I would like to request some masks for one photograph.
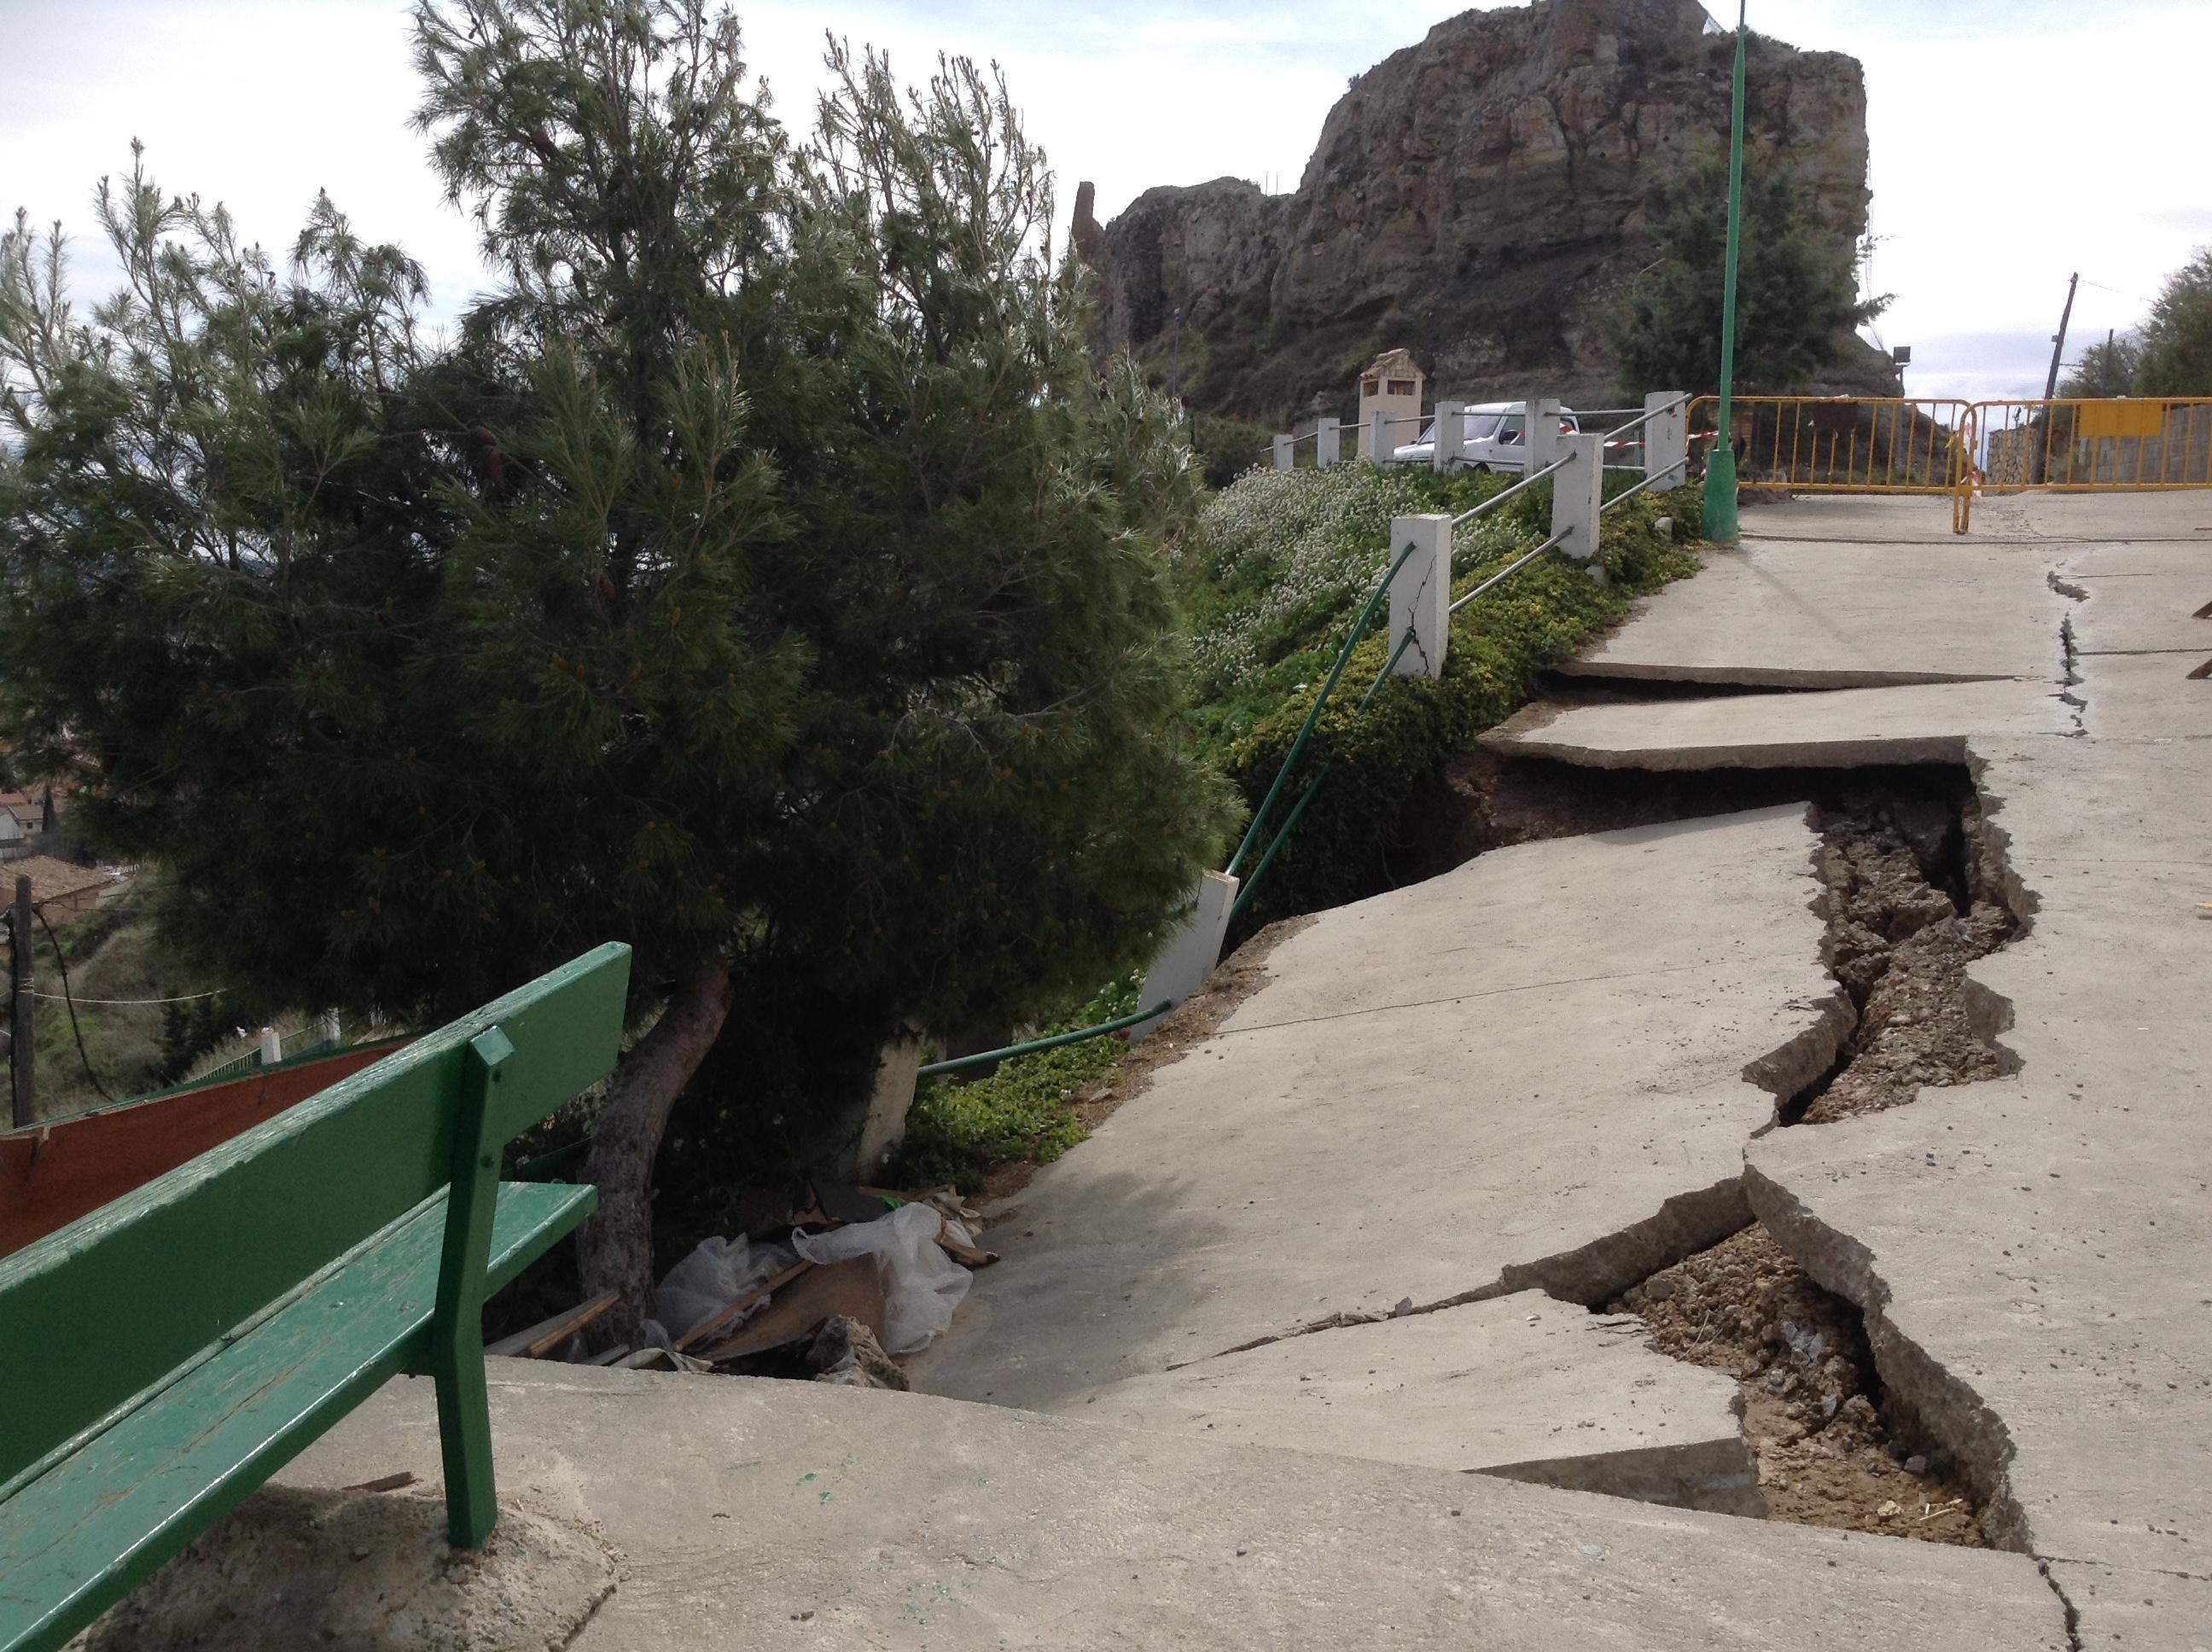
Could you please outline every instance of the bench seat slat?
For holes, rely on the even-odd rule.
[[[263,1322],[0,1503],[0,1652],[42,1652],[58,1647],[393,1375],[420,1364],[427,1351],[447,1204],[441,1193],[396,1228],[372,1239]],[[589,1213],[596,1195],[587,1186],[502,1184],[493,1228],[488,1289],[506,1283]]]

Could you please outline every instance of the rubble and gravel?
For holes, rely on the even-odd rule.
[[[1857,1309],[1820,1288],[1759,1224],[1722,1242],[1653,1275],[1608,1304],[1608,1311],[1640,1315],[1660,1352],[1733,1375],[1743,1391],[1743,1430],[1757,1458],[1759,1485],[1771,1519],[1982,1547],[1978,1508],[1933,1443],[1920,1438],[1907,1421],[1887,1414]]]
[[[1923,797],[1863,798],[1824,805],[1817,812],[1824,844],[1818,859],[1828,929],[1823,957],[1859,1011],[1857,1025],[1829,1080],[1784,1114],[1789,1121],[1819,1125],[1909,1103],[1923,1086],[1954,1085],[1998,1076],[2006,1070],[2002,1056],[1976,1017],[1966,966],[2009,942],[2021,928],[2015,916],[1975,872],[1982,857],[1966,852],[1979,828],[1978,809],[1971,797],[1959,806]]]

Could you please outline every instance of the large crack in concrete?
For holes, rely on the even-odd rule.
[[[1782,1124],[1820,1124],[1911,1103],[1923,1088],[1954,1085],[2003,1075],[2018,1065],[1995,1041],[2008,1012],[1966,974],[1971,963],[2010,944],[2022,929],[2002,884],[1989,873],[1979,803],[1965,789],[1956,799],[1869,795],[1825,804],[1815,809],[1823,841],[1815,865],[1826,927],[1821,958],[1849,999],[1852,1017],[1834,1064],[1805,1088],[1785,1096],[1778,1112]]]
[[[1812,1126],[1912,1102],[1923,1089],[1974,1082],[2016,1070],[2018,1059],[1999,1043],[2012,1007],[1966,975],[1966,966],[2027,933],[2036,903],[2008,864],[2008,843],[1973,768],[1703,774],[1615,774],[1482,753],[1458,764],[1445,787],[1462,804],[1456,844],[1478,853],[1510,842],[1712,812],[1788,792],[1812,799],[1823,842],[1814,865],[1826,930],[1821,954],[1838,985],[1800,1033],[1743,1072],[1777,1097],[1777,1124]],[[1769,1493],[1778,1516],[2024,1549],[2026,1526],[2005,1478],[2013,1447],[2002,1422],[1968,1385],[1895,1328],[1869,1252],[1848,1236],[1828,1231],[1786,1190],[1748,1168],[1741,1178],[1670,1200],[1683,1206],[1566,1255],[1517,1265],[1454,1303],[1533,1286],[1566,1300],[1634,1311],[1633,1290],[1735,1242],[1753,1219],[1863,1333],[1878,1414],[1846,1416],[1842,1450],[1857,1455],[1862,1489],[1894,1476],[1897,1497],[1820,1511]],[[1817,1365],[1796,1370],[1778,1327],[1760,1327],[1755,1382],[1818,1384]],[[1638,1278],[1594,1290],[1609,1260],[1642,1253],[1657,1262]],[[1954,1499],[1929,1495],[1924,1513],[1910,1506],[1913,1487],[1953,1491],[1963,1485],[1975,1508],[1947,1516]],[[2078,683],[2069,619],[2058,637],[2069,685]],[[1747,1437],[1776,1420],[1753,1418],[1755,1389],[1747,1387]],[[1401,1305],[1403,1311],[1435,1311],[1442,1303]]]

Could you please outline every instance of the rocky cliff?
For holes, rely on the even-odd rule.
[[[1072,240],[1101,273],[1100,343],[1135,352],[1203,410],[1275,421],[1349,401],[1357,369],[1384,347],[1408,346],[1429,369],[1436,392],[1478,398],[1540,389],[1589,404],[1614,392],[1594,323],[1650,252],[1648,228],[1668,183],[1699,152],[1726,150],[1733,35],[1715,32],[1698,0],[1537,0],[1537,3],[1460,14],[1358,77],[1332,111],[1296,192],[1272,197],[1241,179],[1151,190],[1103,228],[1080,193]],[[1867,202],[1864,82],[1856,60],[1753,36],[1747,56],[1747,140],[1756,164],[1790,167],[1817,229],[1847,246],[1864,233]]]

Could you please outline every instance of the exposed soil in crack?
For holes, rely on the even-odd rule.
[[[1826,929],[1823,959],[1850,996],[1858,1018],[1833,1070],[1780,1109],[1784,1123],[1826,1123],[1905,1104],[1924,1086],[1954,1085],[2001,1075],[2007,1060],[1995,1045],[1988,999],[1966,977],[1966,965],[2008,943],[2021,930],[2018,920],[1985,873],[1979,811],[1976,800],[1862,794],[1815,806],[1815,822],[1824,840],[1817,861]]]
[[[1903,1105],[1923,1086],[1954,1085],[2003,1074],[2010,1059],[1994,1043],[2003,1011],[1966,976],[1967,965],[2013,940],[2023,928],[2002,883],[2002,849],[1984,823],[1971,778],[1961,766],[1936,764],[1862,768],[1647,773],[1598,769],[1475,750],[1452,762],[1440,780],[1439,828],[1426,847],[1437,869],[1507,845],[1809,800],[1823,841],[1816,868],[1822,884],[1823,958],[1850,998],[1856,1023],[1830,1068],[1778,1106],[1782,1123],[1823,1123]]]
[[[1645,1320],[1654,1347],[1673,1357],[1728,1372],[1742,1388],[1742,1428],[1755,1455],[1770,1518],[1968,1546],[1983,1546],[1979,1507],[1941,1450],[1887,1408],[1858,1309],[1823,1289],[1756,1223],[1719,1244],[1656,1273],[1610,1303],[1607,1311],[1634,1314]]]

